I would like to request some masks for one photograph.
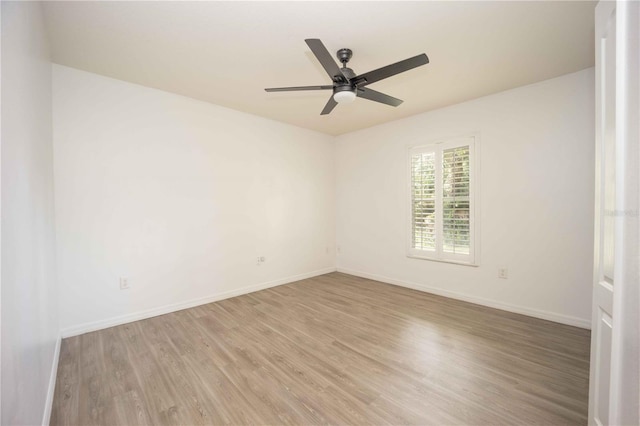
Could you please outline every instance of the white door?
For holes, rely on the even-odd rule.
[[[639,339],[638,309],[639,305],[638,243],[640,239],[638,191],[640,187],[638,170],[640,166],[638,127],[639,107],[638,80],[640,76],[638,61],[640,54],[639,35],[640,7],[638,2],[618,1],[601,1],[596,8],[596,189],[593,311],[590,383],[589,424],[596,425],[638,424],[638,387],[640,382],[638,345]]]
[[[616,148],[615,125],[615,102],[616,80],[615,69],[616,25],[615,2],[600,2],[596,8],[596,130],[596,141],[595,242],[593,308],[589,416],[589,424],[602,425],[609,425],[609,408],[611,373],[611,354],[613,330],[613,304],[615,257],[615,221],[616,169],[615,160]]]

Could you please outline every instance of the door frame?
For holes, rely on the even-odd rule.
[[[610,425],[640,424],[640,259],[640,72],[640,3],[636,1],[616,1],[616,141],[617,187],[622,189],[616,195],[617,201],[616,254],[615,267],[618,272],[613,302],[613,327],[611,360]]]

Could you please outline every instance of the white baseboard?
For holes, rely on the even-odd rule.
[[[127,323],[162,315],[181,310],[226,299],[297,281],[337,271],[335,267],[327,268],[263,283],[244,287],[234,290],[218,293],[208,296],[146,310],[107,319],[82,324],[65,328],[60,331],[63,338],[75,336]]]
[[[539,310],[521,306],[468,295],[461,293],[446,290],[422,284],[400,280],[379,275],[338,267],[336,271],[356,276],[413,289],[446,297],[506,311],[520,314],[586,329],[591,329],[591,320],[547,311]]]
[[[50,420],[52,409],[53,400],[55,391],[57,374],[58,368],[61,345],[62,336],[60,334],[56,340],[56,344],[54,350],[54,355],[52,364],[50,377],[48,389],[45,403],[45,407],[42,422],[42,426],[47,426],[50,424]]]

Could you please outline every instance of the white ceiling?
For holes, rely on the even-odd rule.
[[[594,2],[203,2],[53,2],[45,3],[45,15],[51,39],[53,62],[179,94],[333,135],[340,134],[587,68],[594,65]],[[349,66],[359,74],[424,52],[430,57],[430,64],[373,84],[371,88],[405,100],[397,109],[360,98],[350,105],[339,105],[329,117],[319,115],[331,91],[264,93],[264,87],[330,84],[330,80],[305,43],[304,38],[320,38],[332,53],[345,46],[355,51]]]

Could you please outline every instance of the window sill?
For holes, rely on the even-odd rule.
[[[479,263],[468,262],[459,260],[443,259],[439,259],[431,257],[415,255],[413,254],[407,254],[408,259],[409,258],[423,260],[433,261],[435,262],[455,264],[457,265],[475,267],[479,267]]]

